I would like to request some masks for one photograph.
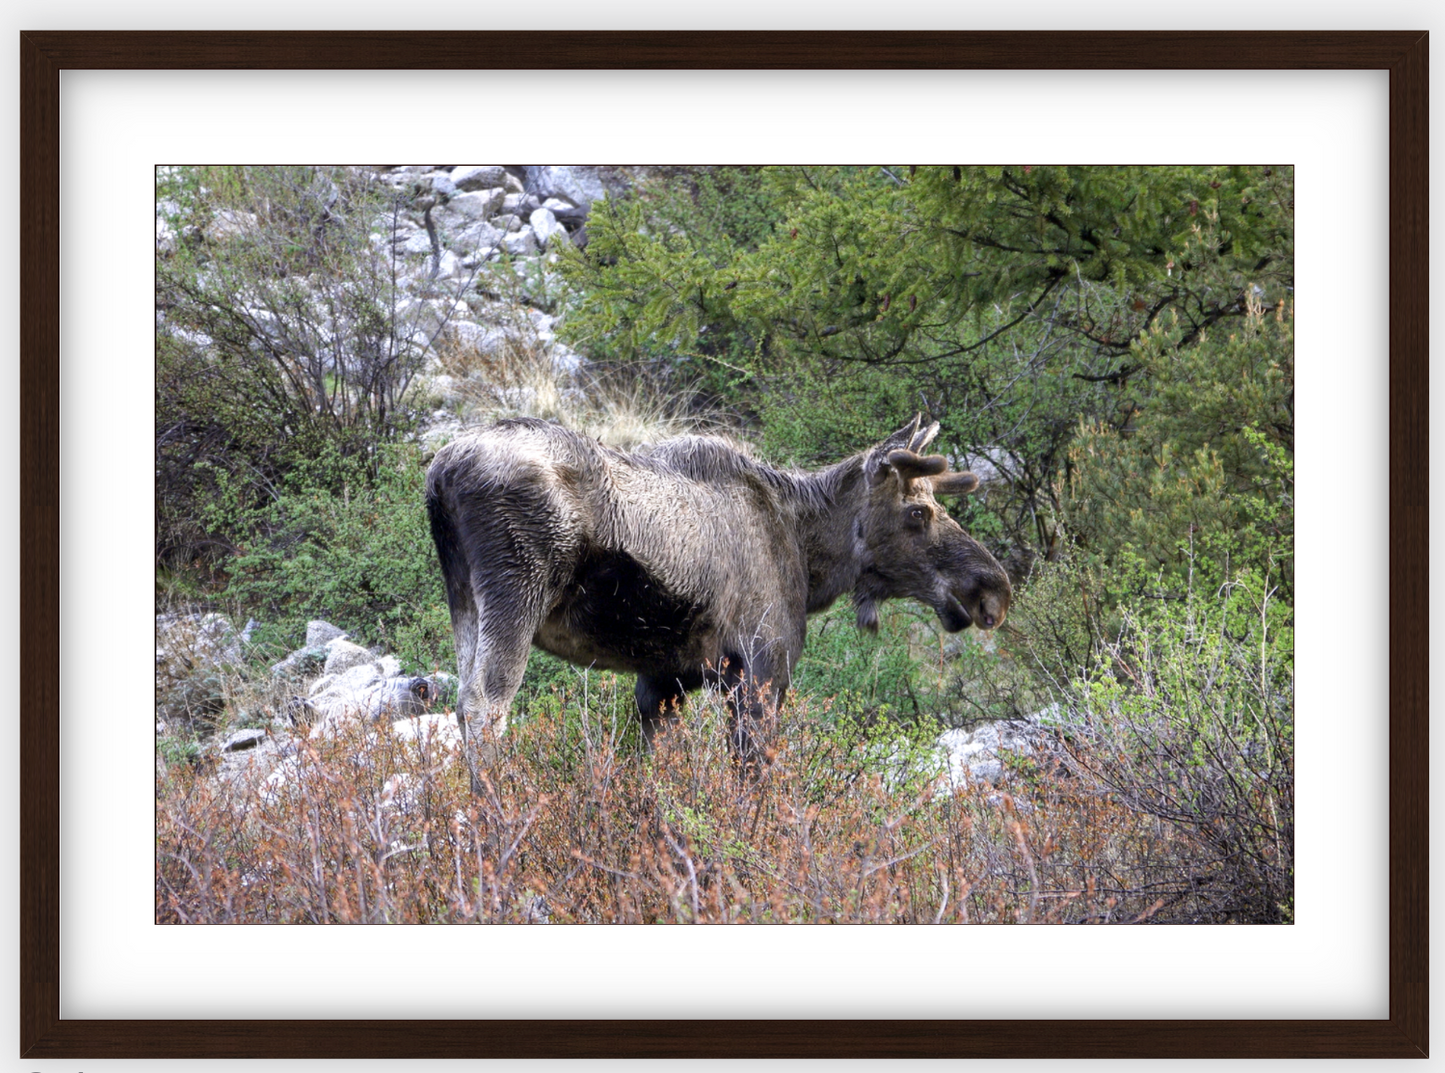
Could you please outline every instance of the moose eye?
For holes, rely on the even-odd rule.
[[[929,514],[926,508],[920,506],[916,506],[909,509],[909,518],[914,524],[923,525],[928,521]]]

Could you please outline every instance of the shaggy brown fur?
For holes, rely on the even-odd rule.
[[[520,684],[531,644],[571,662],[637,673],[636,700],[649,741],[662,719],[675,715],[686,692],[712,681],[727,689],[733,713],[732,746],[744,758],[756,749],[750,725],[776,708],[803,647],[807,617],[850,593],[860,628],[876,630],[878,601],[909,596],[934,607],[948,631],[1001,623],[1012,599],[1008,577],[995,559],[942,510],[933,496],[966,494],[979,484],[973,473],[947,473],[944,457],[920,455],[939,430],[919,417],[870,450],[814,473],[780,470],[755,460],[737,443],[713,436],[686,436],[628,453],[602,446],[560,426],[532,419],[507,421],[452,442],[438,451],[427,476],[427,505],[450,604],[461,686],[457,713],[464,729],[501,728]]]

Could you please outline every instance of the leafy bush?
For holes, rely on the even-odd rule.
[[[196,525],[223,474],[228,496],[249,508],[265,500],[293,466],[308,465],[311,477],[339,490],[355,471],[321,474],[314,461],[320,457],[369,460],[372,448],[410,426],[409,391],[433,343],[443,331],[465,282],[418,297],[419,264],[407,265],[392,242],[404,219],[421,210],[413,194],[386,187],[365,169],[302,167],[162,168],[157,183],[158,208],[180,239],[171,253],[157,258],[156,414],[158,562],[183,563],[195,555],[227,551],[247,535],[236,528],[237,519],[209,511],[207,528]]]
[[[1260,923],[1293,920],[1294,757],[1292,609],[1280,601],[1274,579],[1242,570],[1215,592],[1189,590],[1184,601],[1127,610],[1119,638],[1104,645],[1090,674],[1072,683],[1065,700],[1073,715],[1072,768],[1138,812],[1159,817],[1193,840],[1201,850],[1190,875],[1190,897],[1208,902],[1213,917]]]
[[[343,459],[329,446],[318,458],[295,466],[271,503],[249,510],[223,496],[215,511],[235,511],[255,537],[230,559],[227,598],[265,618],[275,635],[289,637],[297,644],[310,617],[336,621],[367,643],[385,645],[414,670],[427,671],[451,662],[449,617],[424,507],[424,468],[414,445],[385,444],[376,451],[375,475],[368,480],[361,461]],[[343,478],[339,491],[330,485],[337,474],[350,474],[356,483]]]

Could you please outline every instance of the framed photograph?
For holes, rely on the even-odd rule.
[[[894,33],[586,32],[532,33],[265,33],[39,32],[21,34],[21,1056],[32,1061],[111,1058],[1018,1057],[1398,1057],[1428,1054],[1427,589],[1405,565],[1428,561],[1428,39],[1424,33]],[[812,163],[831,158],[944,161],[1114,165],[1250,164],[1267,177],[1266,157],[1291,170],[1290,206],[1299,205],[1299,309],[1300,515],[1299,884],[1277,926],[1103,929],[935,929],[369,928],[172,927],[156,922],[155,821],[148,726],[146,489],[152,486],[152,383],[135,371],[154,367],[152,206],[158,166],[193,163],[354,161],[362,153],[421,160],[442,143],[454,155],[547,159],[560,128],[569,135],[553,156],[669,163]],[[1363,541],[1347,599],[1332,591],[1328,534]],[[512,138],[502,99],[525,96],[534,134]],[[1344,619],[1353,658],[1345,669],[1324,623]],[[871,295],[877,317],[904,312],[909,296]],[[917,182],[948,180],[948,165],[923,164]],[[1348,451],[1336,454],[1341,421],[1353,429]],[[1342,482],[1358,503],[1338,512]]]

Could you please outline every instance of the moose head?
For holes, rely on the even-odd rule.
[[[991,630],[1003,622],[1013,596],[1007,574],[993,556],[951,519],[935,497],[967,494],[978,487],[978,476],[968,472],[948,472],[945,456],[921,454],[939,432],[937,421],[924,426],[921,413],[865,455],[866,495],[855,525],[855,546],[860,568],[854,595],[859,627],[874,632],[878,627],[877,603],[891,597],[911,597],[934,608],[945,629],[953,633],[972,625]]]

